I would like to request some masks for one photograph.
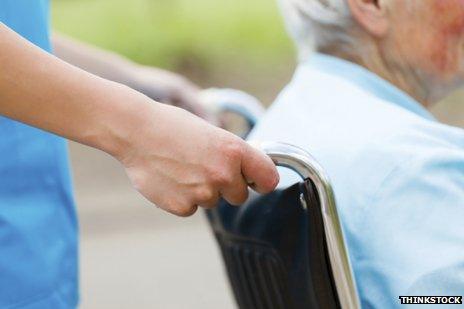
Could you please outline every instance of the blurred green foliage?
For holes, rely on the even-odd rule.
[[[58,31],[107,49],[113,50],[140,63],[158,66],[183,73],[204,86],[219,86],[234,87],[245,90],[260,97],[265,103],[270,103],[292,74],[294,61],[294,52],[290,40],[287,36],[275,0],[52,0],[52,17],[54,28]],[[462,113],[450,113],[449,110],[462,110],[462,94],[451,97],[445,104],[441,104],[434,110],[440,119],[456,125],[463,125]],[[454,115],[455,119],[449,116]]]
[[[102,47],[116,51],[140,63],[159,66],[179,71],[200,70],[223,70],[237,66],[246,67],[251,65],[259,68],[289,61],[293,58],[292,46],[285,32],[282,20],[279,14],[275,0],[95,0],[52,0],[52,17],[54,29]]]

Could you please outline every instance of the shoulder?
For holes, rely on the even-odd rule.
[[[297,145],[310,152],[326,169],[336,188],[340,194],[355,195],[371,198],[374,193],[378,193],[378,187],[383,185],[388,177],[403,170],[411,170],[413,163],[419,169],[419,165],[452,160],[451,155],[456,152],[457,156],[464,151],[464,131],[427,119],[394,104],[383,100],[342,78],[305,68],[297,71],[291,83],[283,90],[269,110],[253,131],[250,138],[260,140],[281,141]]]
[[[362,144],[350,157],[349,162],[345,167],[357,171],[358,179],[352,178],[348,186],[354,189],[365,197],[363,203],[367,208],[375,201],[380,203],[386,199],[402,199],[406,200],[413,197],[417,194],[437,200],[445,195],[451,199],[459,197],[464,198],[464,134],[461,129],[453,128],[442,124],[419,119],[412,121],[401,122],[395,127],[388,130],[376,128],[374,134],[368,142]],[[345,173],[348,177],[343,178],[349,181],[349,173]]]

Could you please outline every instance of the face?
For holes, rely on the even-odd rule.
[[[415,74],[431,87],[442,87],[442,92],[446,92],[464,83],[464,0],[391,0],[391,22],[385,50],[397,58],[395,62],[401,67],[415,68]]]

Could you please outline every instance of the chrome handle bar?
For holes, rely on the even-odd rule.
[[[340,302],[342,308],[351,309],[356,309],[360,308],[359,298],[347,250],[345,243],[342,229],[338,215],[333,190],[328,177],[323,169],[320,165],[309,153],[298,147],[289,144],[273,142],[266,142],[262,143],[250,142],[272,158],[277,166],[285,167],[294,171],[304,179],[309,179],[314,183],[320,200],[320,204],[327,244],[329,257],[333,273],[335,283]]]

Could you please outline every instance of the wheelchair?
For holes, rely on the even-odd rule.
[[[260,143],[258,147],[272,158],[276,165],[291,169],[301,177],[302,181],[286,189],[278,190],[266,195],[259,195],[252,192],[247,202],[240,207],[233,206],[222,200],[215,209],[206,211],[207,217],[220,249],[229,281],[239,308],[248,309],[353,308],[360,308],[359,299],[336,206],[333,190],[327,176],[322,168],[310,154],[299,148],[286,143]],[[264,111],[256,106],[256,100],[251,100],[245,96],[231,96],[226,93],[216,93],[216,98],[221,98],[215,106],[215,113],[231,111],[245,118],[249,132]],[[217,90],[211,90],[209,94],[211,98]]]

